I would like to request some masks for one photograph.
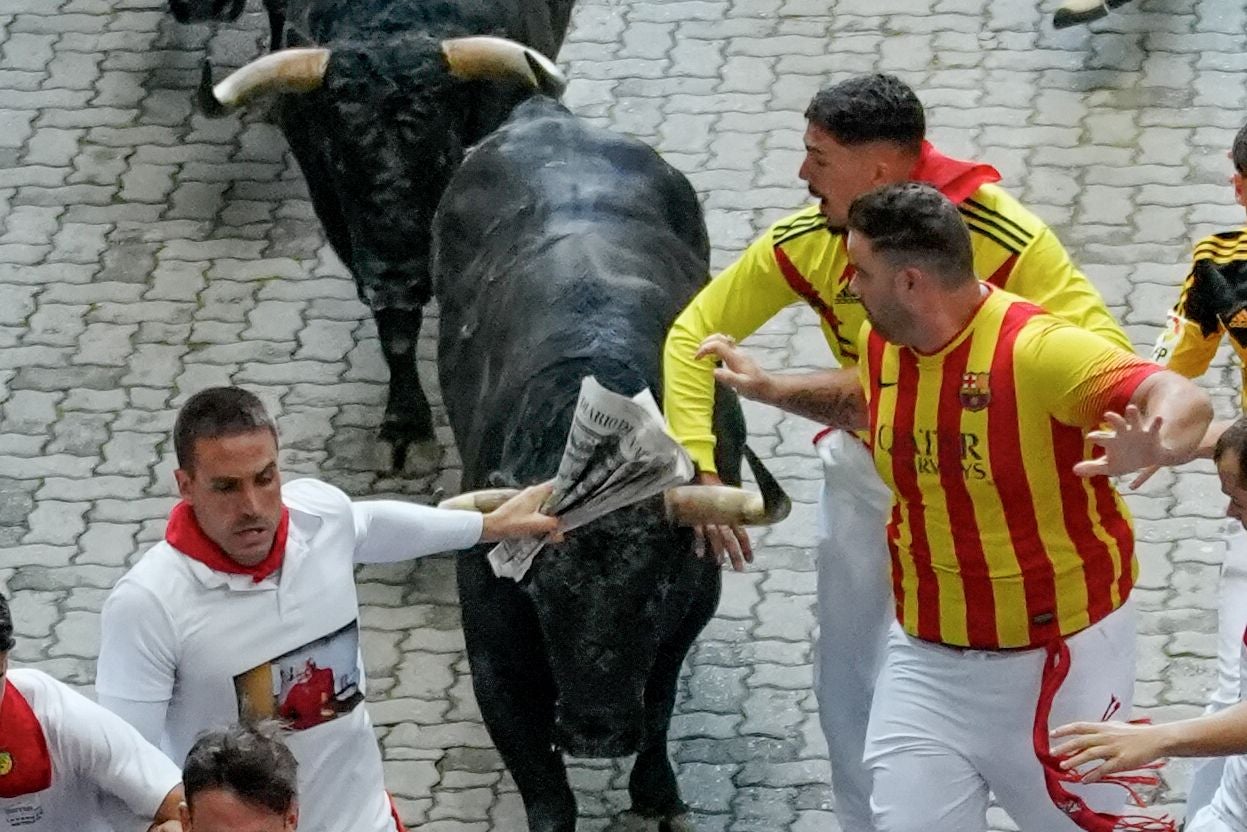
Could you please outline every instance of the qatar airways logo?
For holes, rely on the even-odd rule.
[[[973,432],[944,433],[928,428],[917,429],[909,434],[897,434],[892,424],[882,424],[875,430],[874,443],[875,449],[906,461],[912,459],[914,467],[919,475],[939,476],[941,472],[939,456],[940,440],[957,443],[957,452],[963,479],[975,481],[983,481],[989,479],[984,456],[985,442],[982,436]]]

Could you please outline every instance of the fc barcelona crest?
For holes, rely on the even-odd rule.
[[[990,372],[968,372],[963,374],[960,390],[960,400],[963,408],[972,411],[978,411],[987,407],[991,400],[991,395],[989,378]]]

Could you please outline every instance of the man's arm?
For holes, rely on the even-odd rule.
[[[741,257],[706,285],[675,320],[666,338],[663,360],[663,411],[672,434],[689,452],[701,472],[712,473],[717,471],[714,457],[715,439],[713,432],[714,382],[712,362],[695,357],[702,341],[712,333],[722,332],[742,341],[786,306],[798,300],[779,272],[768,232],[748,247]]]
[[[1165,325],[1158,337],[1153,349],[1152,360],[1164,367],[1189,378],[1195,378],[1205,373],[1214,359],[1225,329],[1219,318],[1215,317],[1202,323],[1189,319],[1187,304],[1194,290],[1198,296],[1197,279],[1197,269],[1193,264],[1180,288],[1177,301],[1167,315]]]
[[[101,642],[97,668],[96,690],[99,704],[133,726],[147,742],[159,747],[164,732],[167,711],[172,698],[176,675],[177,645],[172,623],[159,599],[143,587],[124,579],[113,590],[104,604],[101,615]]]
[[[1081,476],[1116,475],[1137,471],[1143,472],[1131,485],[1135,488],[1152,473],[1157,466],[1182,464],[1204,454],[1211,456],[1211,449],[1224,426],[1209,439],[1213,413],[1211,402],[1207,394],[1186,378],[1170,371],[1159,371],[1145,378],[1136,388],[1124,413],[1106,412],[1107,429],[1090,433],[1087,437],[1105,450],[1099,458],[1078,463],[1073,470]]]
[[[1226,756],[1247,753],[1247,702],[1240,702],[1217,713],[1160,725],[1147,725],[1118,722],[1074,723],[1061,726],[1052,732],[1055,738],[1069,738],[1051,750],[1055,757],[1069,757],[1060,764],[1067,770],[1102,761],[1098,767],[1088,772],[1083,778],[1085,782],[1094,782],[1108,775],[1139,768],[1164,757],[1187,757]]]
[[[139,820],[141,824],[136,831],[155,829],[178,818],[178,805],[182,798],[181,770],[132,726],[118,716],[67,687],[52,681],[52,694],[59,698],[60,713],[56,727],[56,740],[75,775],[94,783],[102,794],[109,796],[125,806],[131,815],[114,818],[120,829]]]
[[[724,365],[714,371],[715,378],[747,398],[765,403],[836,428],[855,430],[866,428],[869,422],[866,400],[857,368],[832,369],[807,373],[785,374],[768,373],[736,346],[733,339],[725,335],[715,334],[705,340],[697,353],[698,357],[713,355],[720,359]]]
[[[558,519],[540,513],[540,507],[550,495],[552,487],[548,482],[527,488],[490,513],[441,509],[424,505],[390,500],[363,501],[351,503],[356,538],[355,557],[356,563],[387,563],[413,559],[442,552],[465,549],[478,544],[513,538],[552,536],[559,540]]]

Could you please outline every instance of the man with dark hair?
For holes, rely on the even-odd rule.
[[[531,487],[489,514],[444,510],[396,501],[354,502],[340,490],[315,479],[299,479],[282,486],[275,428],[256,396],[236,388],[210,388],[189,398],[175,422],[179,461],[175,476],[182,500],[170,514],[164,542],[156,545],[118,582],[104,605],[97,685],[100,701],[182,762],[199,732],[249,720],[296,714],[298,727],[287,740],[299,764],[301,812],[307,828],[337,832],[391,832],[403,829],[383,789],[381,757],[363,701],[365,693],[354,576],[355,564],[399,561],[500,539],[558,534],[557,521],[537,511],[551,490],[548,485]],[[322,681],[312,702],[300,686],[303,672]]]
[[[182,796],[178,768],[123,720],[49,676],[34,669],[9,668],[9,653],[15,645],[13,621],[7,600],[0,595],[0,828],[49,832],[143,832],[179,832],[177,808]]]
[[[965,264],[966,229],[957,222],[958,207],[930,186],[914,183],[885,186],[856,199],[846,213],[854,289],[868,317],[855,346],[862,357],[856,382],[839,376],[810,388],[806,376],[766,374],[721,334],[707,339],[700,353],[724,360],[715,377],[753,399],[781,404],[840,427],[866,431],[869,455],[891,494],[888,546],[895,612],[869,722],[865,756],[873,775],[873,823],[882,832],[982,832],[991,792],[1024,832],[1106,831],[1115,827],[1126,793],[1108,785],[1068,786],[1047,745],[1047,728],[1080,713],[1083,720],[1129,715],[1134,679],[1135,611],[1129,599],[1136,571],[1129,514],[1107,475],[1185,458],[1200,443],[1212,415],[1208,397],[1192,383],[977,277]],[[1105,419],[1114,429],[1108,434],[1094,432]],[[1103,457],[1093,454],[1095,441],[1106,444]]]
[[[1247,323],[1247,227],[1209,235],[1196,243],[1190,268],[1155,345],[1152,357],[1157,363],[1192,379],[1207,373],[1222,342],[1227,340],[1238,356],[1242,373],[1242,406],[1247,409]],[[1228,522],[1225,536],[1226,548],[1218,583],[1218,624],[1216,681],[1206,709],[1211,714],[1237,703],[1240,697],[1240,666],[1244,629],[1247,625],[1247,533],[1239,522]],[[1186,815],[1191,818],[1210,801],[1222,777],[1224,758],[1215,757],[1195,762],[1188,792]],[[1232,167],[1230,181],[1236,203],[1247,208],[1247,125],[1239,130],[1228,154]]]
[[[742,341],[789,304],[805,302],[818,314],[825,338],[840,368],[817,375],[854,381],[859,357],[855,343],[866,315],[850,284],[855,270],[848,257],[844,229],[851,201],[880,185],[910,181],[928,182],[950,199],[969,228],[973,273],[1129,350],[1131,345],[1090,283],[1074,266],[1047,225],[995,184],[1001,177],[991,166],[947,158],[925,140],[925,114],[916,93],[894,75],[855,76],[819,90],[806,112],[805,157],[798,173],[818,202],[775,223],[697,296],[671,327],[664,355],[664,411],[672,432],[697,462],[701,483],[717,484],[712,423],[714,391],[712,363],[694,358],[702,341],[714,332]],[[868,830],[870,779],[862,760],[865,725],[888,626],[888,576],[884,567],[887,490],[873,471],[864,445],[850,433],[829,430],[814,438],[823,469],[822,521],[818,543],[818,615],[820,634],[815,654],[820,721],[829,747],[838,818],[847,829]],[[741,569],[752,556],[744,529],[712,526],[698,530],[715,557]]]
[[[180,809],[183,832],[293,832],[298,826],[297,763],[292,753],[278,738],[273,723],[262,728],[243,725],[202,735],[190,749],[183,770],[185,797]]]

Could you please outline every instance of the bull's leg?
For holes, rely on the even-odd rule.
[[[390,458],[381,461],[396,470],[408,473],[425,473],[436,468],[440,461],[441,451],[434,434],[431,410],[419,381],[416,362],[416,349],[422,321],[422,310],[378,309],[375,313],[380,341],[390,374],[389,399],[380,430],[380,438]]]
[[[275,52],[282,48],[284,44],[285,10],[285,0],[266,0],[265,4],[270,30],[270,52]]]
[[[495,578],[480,549],[459,555],[457,568],[464,632],[478,705],[489,733],[518,788],[525,807],[530,832],[575,832],[576,807],[561,753],[552,750],[555,690],[536,617],[527,598],[513,581]]]
[[[645,827],[656,832],[673,832],[690,828],[684,816],[689,808],[681,800],[675,775],[667,750],[667,734],[674,705],[680,668],[692,644],[717,607],[720,591],[720,576],[716,567],[705,560],[689,564],[698,573],[693,602],[678,630],[661,644],[645,692],[647,745],[638,753],[629,782],[629,792],[632,803],[631,813],[652,822]]]

